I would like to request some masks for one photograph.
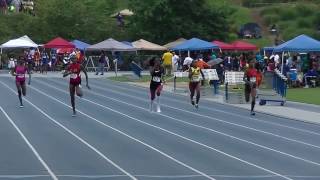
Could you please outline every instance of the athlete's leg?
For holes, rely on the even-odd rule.
[[[251,106],[251,114],[254,115],[255,115],[254,109],[255,105],[256,93],[256,86],[255,83],[252,87],[251,92],[251,99],[252,97]]]
[[[150,105],[150,110],[152,113],[153,109],[153,106],[156,92],[156,89],[154,87],[150,87],[150,96],[151,100]]]
[[[191,104],[194,105],[194,100],[193,99],[195,91],[195,87],[193,82],[190,82],[189,84],[190,96]]]
[[[251,86],[249,84],[245,84],[245,98],[246,102],[249,102],[250,98]]]
[[[23,107],[22,98],[22,92],[21,83],[18,81],[16,81],[16,85],[18,93],[19,103],[20,101],[20,107]]]
[[[157,90],[156,88],[157,102],[157,112],[161,112],[160,103],[160,96],[162,88],[162,85],[158,85]]]
[[[198,104],[200,99],[200,83],[201,82],[197,83],[196,87],[195,85],[195,90],[197,94],[196,95],[196,102],[195,107],[198,108]]]
[[[21,82],[20,84],[22,92],[22,95],[25,96],[26,96],[26,83],[25,82]]]
[[[69,84],[69,88],[71,100],[72,109],[73,111],[73,115],[77,114],[76,113],[75,106],[75,85],[71,84]]]
[[[82,89],[81,89],[80,85],[76,85],[75,88],[75,89],[77,96],[82,97],[83,95]]]

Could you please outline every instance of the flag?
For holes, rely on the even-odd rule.
[[[142,68],[134,62],[132,61],[130,65],[131,69],[133,72],[133,73],[139,77],[141,77]]]

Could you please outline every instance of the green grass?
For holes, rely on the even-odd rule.
[[[288,89],[287,92],[287,100],[292,101],[300,102],[305,103],[320,105],[320,88],[294,88],[292,89]]]
[[[141,78],[135,77],[132,75],[122,75],[124,76],[113,77],[109,77],[110,80],[118,81],[123,82],[149,82],[151,78],[150,75],[143,75]],[[176,82],[187,82],[190,80],[187,78],[177,78]],[[165,80],[168,82],[173,82],[173,78],[169,77],[165,77]]]

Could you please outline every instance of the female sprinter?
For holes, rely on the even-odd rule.
[[[151,113],[153,110],[153,106],[155,97],[157,94],[157,110],[155,110],[159,113],[161,112],[160,105],[160,95],[163,85],[164,82],[165,84],[164,77],[164,68],[160,65],[160,61],[154,57],[149,61],[150,69],[151,80],[150,83],[150,94],[151,98],[150,109]]]
[[[200,80],[201,82],[200,73],[203,81],[205,79],[204,76],[204,75],[200,68],[201,67],[197,67],[197,61],[193,61],[189,70],[189,78],[190,80],[189,84],[190,96],[191,104],[198,108],[198,105],[200,97]],[[193,99],[195,92],[197,93],[196,97],[196,101],[195,103]]]
[[[15,80],[18,93],[18,95],[20,103],[20,108],[22,108],[24,107],[22,101],[22,95],[25,96],[26,96],[26,88],[25,79],[26,81],[25,74],[28,72],[29,78],[28,84],[30,85],[31,81],[30,71],[28,71],[28,66],[25,66],[25,62],[23,61],[23,57],[20,57],[17,63],[17,65],[11,72],[12,75],[15,76]]]
[[[76,116],[75,103],[75,94],[76,92],[77,96],[82,97],[83,95],[80,85],[81,83],[81,77],[80,72],[83,71],[85,75],[86,79],[86,86],[89,90],[90,88],[88,84],[88,76],[86,71],[82,65],[78,63],[78,62],[75,55],[71,55],[70,58],[71,64],[69,64],[66,70],[63,75],[63,77],[70,75],[69,88],[71,98],[71,102],[73,113],[72,117],[73,116]]]
[[[256,69],[254,63],[250,63],[249,66],[249,67],[245,73],[244,79],[245,83],[245,98],[246,102],[249,102],[250,98],[250,94],[251,96],[251,115],[255,115],[254,109],[255,105],[255,101],[257,92],[256,93],[257,83],[257,76],[258,74]]]

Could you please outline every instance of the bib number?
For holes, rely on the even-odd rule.
[[[200,81],[200,77],[198,75],[194,75],[193,77],[192,75],[191,81],[196,82]]]
[[[256,77],[251,77],[250,80],[250,82],[256,82]]]
[[[152,79],[152,81],[156,82],[160,82],[161,80],[161,78],[159,77],[154,76]]]
[[[17,77],[20,78],[24,78],[26,77],[22,74],[18,74]]]
[[[72,79],[77,79],[78,75],[76,74],[71,74],[70,77]]]

